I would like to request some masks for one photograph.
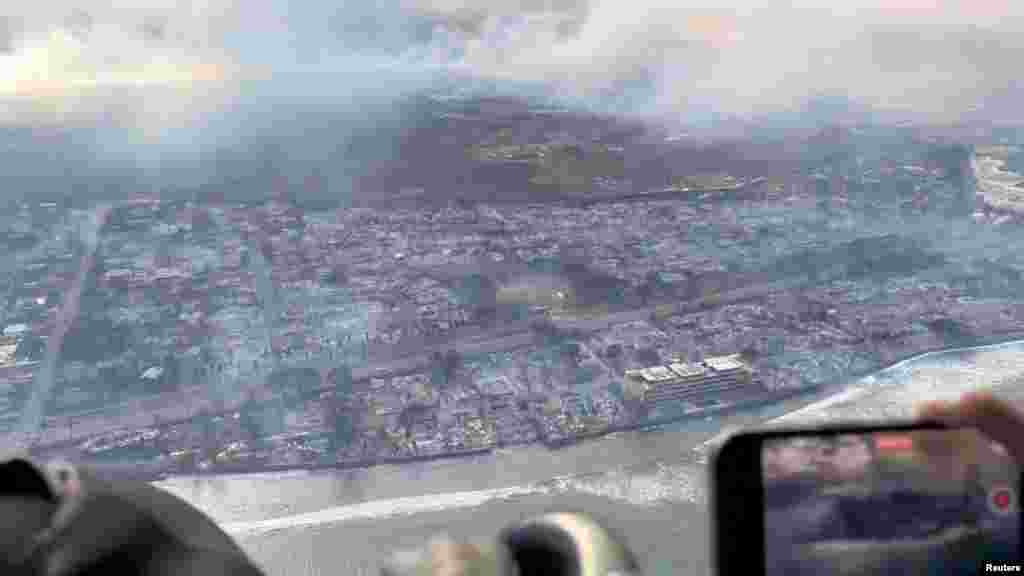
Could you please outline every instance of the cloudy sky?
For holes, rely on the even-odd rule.
[[[486,32],[470,44],[467,60],[483,73],[520,79],[525,78],[560,84],[569,92],[594,93],[642,76],[655,85],[654,98],[644,103],[662,112],[683,114],[708,108],[731,114],[758,114],[798,107],[806,98],[820,95],[849,97],[869,105],[911,109],[933,118],[954,118],[964,112],[1002,99],[1014,86],[1017,74],[1012,63],[1024,48],[1024,4],[1007,0],[952,2],[933,0],[844,0],[840,2],[747,0],[739,2],[691,2],[672,0],[594,0],[572,12],[583,15],[582,24],[568,37],[559,37],[553,27],[525,26],[499,50]],[[436,8],[455,13],[481,9],[481,4],[467,0],[437,0]]]
[[[1024,90],[1016,75],[1017,56],[1024,53],[1024,2],[992,1],[895,0],[690,2],[683,0],[534,0],[481,2],[477,0],[391,0],[380,3],[258,0],[41,0],[14,5],[0,22],[0,123],[102,124],[125,128],[146,142],[164,141],[175,131],[195,136],[197,130],[231,132],[252,121],[317,106],[357,110],[429,86],[439,77],[454,72],[500,81],[511,88],[530,82],[582,103],[619,99],[622,110],[684,122],[710,112],[748,116],[797,109],[811,96],[841,96],[873,106],[910,110],[928,119],[947,121],[978,113],[998,120],[1021,121],[1016,102]],[[449,24],[425,34],[412,23],[427,14]]]

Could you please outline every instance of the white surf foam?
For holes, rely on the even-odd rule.
[[[518,486],[508,488],[488,490],[459,492],[443,494],[430,494],[413,497],[379,500],[350,505],[334,507],[314,512],[258,521],[225,523],[221,526],[227,533],[239,536],[253,535],[282,530],[332,524],[357,520],[376,519],[429,512],[476,507],[489,502],[542,493],[544,489],[539,486]]]
[[[700,502],[704,493],[702,467],[694,465],[669,465],[659,464],[654,471],[637,472],[621,469],[595,475],[559,477],[539,484],[487,490],[459,492],[380,500],[330,508],[318,511],[263,520],[225,523],[220,526],[228,533],[238,537],[250,537],[286,530],[290,530],[363,520],[372,520],[434,512],[478,507],[492,502],[537,494],[574,492],[599,496],[636,505],[653,505],[665,501],[688,502]]]
[[[809,416],[819,414],[828,408],[848,402],[852,402],[865,396],[869,391],[869,389],[858,384],[845,390],[814,403],[785,414],[770,421],[769,424],[774,424],[791,423],[805,419]]]
[[[912,417],[915,406],[925,401],[955,399],[967,391],[990,388],[999,393],[1000,387],[1024,377],[1024,363],[1022,357],[1024,341],[1013,341],[1006,343],[927,353],[895,364],[861,380],[841,392],[772,420],[767,424],[812,424],[824,421]],[[952,359],[951,353],[974,353],[970,360]]]
[[[565,476],[556,478],[548,483],[557,492],[576,492],[598,496],[639,506],[656,505],[663,502],[680,502],[697,503],[702,501],[706,492],[704,484],[705,480],[703,467],[695,464],[674,464],[658,463],[653,470],[639,471],[620,468],[605,473],[581,476]]]
[[[320,511],[259,521],[226,523],[221,526],[229,533],[241,537],[284,530],[369,519],[374,519],[481,506],[490,502],[537,494],[575,492],[599,496],[636,505],[656,505],[663,502],[702,503],[706,496],[706,471],[703,465],[708,451],[734,432],[730,429],[721,432],[696,448],[697,461],[692,463],[658,463],[654,469],[634,470],[619,468],[600,474],[562,476],[534,485],[380,500],[330,508]],[[769,421],[768,425],[812,424],[824,420],[909,416],[917,403],[924,400],[955,397],[965,391],[991,385],[1024,375],[1024,362],[1020,361],[1024,346],[1024,340],[961,350],[978,353],[969,361],[946,361],[940,352],[925,354],[885,368],[854,383],[847,389]]]
[[[924,400],[953,399],[970,390],[991,387],[999,393],[1008,391],[1004,384],[1024,378],[1024,364],[1021,360],[1024,352],[1024,340],[1001,343],[946,351],[929,352],[899,362],[860,379],[841,391],[764,423],[765,427],[791,425],[811,425],[839,420],[898,418],[912,418],[915,406]],[[698,462],[706,464],[710,453],[724,442],[736,429],[728,428],[693,449]],[[974,353],[970,360],[954,357],[956,353]]]

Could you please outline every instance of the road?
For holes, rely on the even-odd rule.
[[[239,409],[245,399],[239,398],[216,405],[198,386],[187,389],[128,401],[108,409],[75,415],[50,417],[39,438],[39,444],[48,446],[74,444],[116,430],[126,430],[185,422],[204,411],[219,415],[231,413]],[[529,321],[519,321],[490,329],[474,329],[455,338],[433,343],[422,341],[414,348],[403,346],[398,349],[388,349],[372,358],[366,365],[353,368],[353,379],[382,378],[415,372],[430,366],[432,353],[453,350],[463,355],[492,353],[528,347],[536,343],[536,336]],[[670,303],[674,314],[695,312],[710,306],[717,306],[763,296],[779,290],[791,289],[807,282],[804,277],[772,283],[746,286],[710,297],[684,302]],[[616,324],[649,320],[660,304],[654,304],[639,308],[613,312],[597,318],[563,319],[553,322],[559,328],[576,331],[586,334],[605,330]],[[293,368],[313,368],[324,374],[333,366],[327,358],[283,363]]]
[[[372,377],[383,377],[409,372],[429,365],[431,353],[435,351],[455,350],[461,354],[474,354],[504,351],[529,346],[537,340],[528,322],[522,322],[513,330],[503,330],[503,334],[482,333],[432,345],[426,345],[419,352],[404,356],[381,358],[366,366],[353,370],[353,375],[356,379]],[[712,306],[729,304],[804,285],[808,279],[801,278],[743,287],[710,297],[671,304],[673,314],[691,313]],[[662,303],[629,310],[613,312],[597,318],[559,319],[553,322],[558,328],[588,333],[605,330],[616,324],[649,320]]]
[[[639,308],[614,312],[595,318],[583,318],[579,319],[565,318],[559,319],[555,323],[559,328],[587,332],[593,332],[605,330],[616,324],[649,320],[658,310],[660,306],[671,305],[671,315],[694,313],[700,310],[762,297],[775,292],[797,289],[811,283],[807,277],[799,277],[770,283],[750,285],[705,297],[681,302],[663,302]]]
[[[81,260],[78,272],[57,313],[57,321],[52,334],[48,339],[43,361],[35,376],[27,403],[23,409],[17,431],[10,437],[11,446],[24,447],[32,443],[34,438],[41,433],[45,407],[49,400],[54,383],[57,364],[64,339],[78,315],[80,300],[88,277],[95,265],[95,256],[98,245],[98,237],[84,238],[88,250]],[[94,229],[91,233],[96,236],[108,220],[113,208],[109,205],[101,205],[94,213]]]

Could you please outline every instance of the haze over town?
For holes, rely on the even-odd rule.
[[[312,498],[322,507],[409,494],[407,476],[448,469],[460,477],[434,490],[504,489],[525,477],[583,490],[564,474],[605,473],[648,457],[660,466],[721,431],[718,423],[818,400],[858,377],[919,353],[1014,340],[1024,334],[1022,223],[1024,148],[1015,57],[1024,49],[1024,7],[1012,2],[849,1],[826,9],[815,3],[543,2],[399,1],[377,2],[92,1],[19,4],[0,19],[0,324],[0,432],[4,446],[123,467],[150,480],[315,468],[357,485]],[[260,504],[218,521],[263,520],[285,512]],[[658,481],[671,494],[698,490],[672,473]],[[288,475],[260,475],[275,492]],[[298,495],[284,510],[316,508]],[[588,443],[613,447],[606,461]]]

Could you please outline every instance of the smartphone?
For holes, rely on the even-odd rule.
[[[812,574],[981,574],[1022,571],[1020,516],[1018,502],[1022,472],[1004,447],[971,428],[951,428],[932,422],[841,425],[810,429],[791,428],[741,432],[727,439],[714,454],[711,465],[712,557],[718,576],[762,574],[769,576]]]

